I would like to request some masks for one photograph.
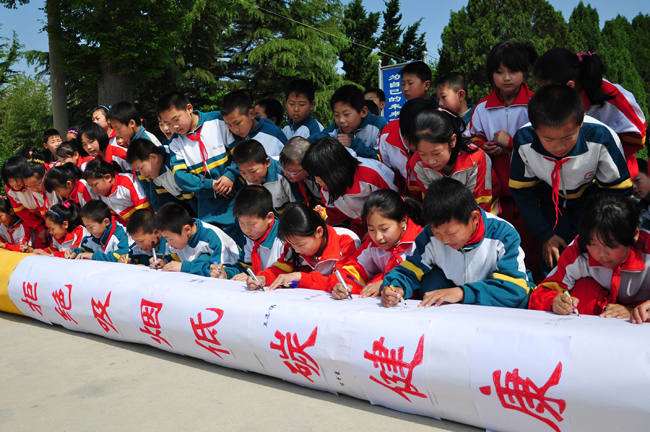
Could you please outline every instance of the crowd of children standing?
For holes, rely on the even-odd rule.
[[[5,162],[1,172],[8,197],[0,200],[0,247],[69,259],[88,259],[139,265],[245,282],[250,289],[305,288],[329,291],[335,299],[378,296],[387,308],[414,297],[425,307],[456,303],[548,310],[560,314],[580,313],[630,319],[637,324],[650,319],[650,193],[647,162],[634,157],[645,145],[646,121],[632,94],[602,78],[603,66],[597,54],[554,48],[539,56],[530,46],[510,41],[497,44],[487,56],[486,73],[494,89],[474,105],[470,105],[464,76],[455,72],[434,81],[425,62],[409,62],[400,72],[405,103],[397,120],[388,123],[380,114],[386,103],[383,91],[346,85],[336,90],[329,101],[336,122],[324,128],[311,114],[316,102],[313,83],[299,78],[287,84],[283,104],[271,98],[254,103],[249,91],[236,90],[224,96],[220,112],[201,112],[180,92],[170,91],[157,99],[156,114],[165,140],[161,143],[143,126],[138,111],[128,102],[94,108],[91,121],[67,132],[65,143],[54,129],[44,133],[45,152],[26,146]],[[524,80],[532,73],[541,89],[533,94]]]

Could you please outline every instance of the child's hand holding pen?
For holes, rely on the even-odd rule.
[[[223,267],[223,265],[219,263],[213,262],[210,267],[210,277],[222,279],[227,279],[227,274]]]
[[[151,268],[154,269],[161,269],[168,263],[161,258],[157,258],[157,262],[152,256],[149,263]]]
[[[255,290],[260,289],[264,292],[264,287],[266,284],[266,276],[261,276],[257,277],[250,268],[247,268],[248,277],[246,281],[249,290]]]
[[[382,305],[386,307],[392,307],[397,305],[401,302],[403,302],[403,296],[404,292],[402,288],[396,287],[390,285],[384,287],[382,291],[381,300]]]

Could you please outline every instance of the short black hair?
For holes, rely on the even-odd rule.
[[[100,105],[96,107],[91,111],[91,114],[93,114],[97,111],[102,111],[105,117],[106,117],[110,108],[108,106],[104,105]]]
[[[156,213],[153,222],[154,229],[161,231],[169,231],[178,235],[182,234],[182,230],[185,225],[195,226],[195,221],[185,208],[175,203],[165,203]]]
[[[10,215],[10,212],[14,210],[8,198],[4,196],[0,196],[0,212]],[[15,215],[15,210],[14,213]]]
[[[22,173],[22,179],[29,178],[34,176],[38,179],[42,179],[45,175],[47,171],[45,166],[45,162],[43,157],[40,153],[34,152],[31,159],[27,161],[27,165],[23,166]]]
[[[496,44],[488,54],[486,62],[486,71],[489,82],[494,85],[494,81],[493,74],[501,68],[501,64],[513,72],[523,72],[524,76],[528,76],[529,70],[536,62],[538,55],[534,47],[529,43],[524,44],[514,41],[505,41]]]
[[[315,99],[315,88],[313,83],[311,80],[303,79],[296,79],[287,84],[284,90],[285,100],[289,98],[292,93],[298,96],[304,95],[311,104]]]
[[[58,130],[54,129],[47,129],[43,134],[43,142],[46,143],[50,137],[57,137],[55,136],[61,137],[61,135]]]
[[[430,99],[414,98],[406,102],[401,109],[399,116],[399,125],[401,136],[409,140],[410,140],[416,130],[415,121],[417,114],[426,109],[431,108],[435,109],[438,108],[438,103],[436,103],[434,99]]]
[[[366,200],[363,207],[361,219],[367,225],[369,217],[378,212],[383,217],[394,221],[399,222],[406,217],[410,218],[415,224],[420,224],[423,211],[422,205],[415,199],[407,196],[403,197],[397,192],[390,189],[379,189],[371,193]]]
[[[104,129],[99,125],[93,122],[89,122],[80,126],[78,138],[81,143],[81,138],[84,134],[86,136],[87,140],[91,141],[95,140],[98,142],[101,151],[105,151],[109,144],[109,139],[108,135]]]
[[[172,90],[165,93],[161,96],[158,99],[155,106],[155,110],[157,117],[160,117],[161,113],[166,111],[172,108],[176,108],[178,110],[185,110],[190,102],[188,98],[184,94],[176,90]]]
[[[80,213],[80,218],[88,218],[97,223],[102,223],[106,219],[111,220],[112,217],[110,209],[107,204],[100,200],[90,200],[81,208]]]
[[[38,148],[32,145],[26,145],[16,150],[15,154],[16,156],[20,156],[27,160],[31,160],[33,156],[38,158],[42,158],[43,156],[40,152]]]
[[[282,104],[277,100],[273,98],[268,98],[260,100],[256,103],[263,107],[266,115],[268,119],[275,118],[274,125],[278,126],[282,123],[284,116],[284,110]]]
[[[424,198],[424,212],[423,216],[424,222],[433,226],[437,227],[453,220],[463,224],[468,224],[471,216],[472,212],[478,210],[476,201],[472,193],[465,185],[458,181],[449,177],[445,177],[433,181],[428,188]]]
[[[270,213],[274,212],[272,193],[264,187],[259,185],[248,185],[239,190],[234,200],[233,207],[233,215],[237,218],[244,216],[252,216],[263,219]]]
[[[228,115],[236,111],[243,115],[247,115],[253,107],[253,103],[251,98],[248,93],[242,90],[235,90],[225,95],[222,101],[221,109],[221,113],[223,116]]]
[[[67,141],[62,143],[56,150],[56,156],[59,158],[66,158],[73,157],[75,152],[81,154],[78,147],[76,139],[71,141]]]
[[[289,163],[296,163],[301,164],[305,154],[311,145],[310,141],[300,136],[295,136],[287,141],[282,150],[279,157],[279,161],[281,165],[285,165]]]
[[[141,126],[141,116],[135,108],[131,103],[125,101],[121,101],[112,106],[108,112],[107,119],[112,120],[116,120],[125,125],[128,125],[131,120],[134,120],[136,126]]]
[[[368,111],[372,114],[376,116],[379,116],[380,112],[379,113],[379,108],[375,102],[371,100],[367,100],[366,99],[365,104],[368,109]]]
[[[345,194],[349,188],[354,187],[354,178],[360,163],[358,159],[350,154],[343,145],[334,138],[329,135],[318,140],[311,145],[305,154],[302,165],[307,172],[313,176],[320,177],[323,182],[326,186],[329,193],[329,204],[334,203],[337,199]]]
[[[380,101],[380,102],[384,102],[386,101],[385,92],[381,89],[376,87],[372,87],[366,89],[363,94],[365,95],[371,93],[375,93]]]
[[[451,88],[456,93],[461,90],[464,90],[467,98],[468,91],[468,87],[467,82],[465,78],[461,73],[457,72],[452,72],[440,78],[436,81],[436,86],[447,86]]]
[[[126,153],[126,162],[132,165],[136,161],[145,161],[149,160],[149,156],[153,153],[159,156],[164,156],[164,148],[155,144],[150,140],[143,138],[138,138],[130,143]]]
[[[360,88],[352,84],[342,86],[336,90],[330,99],[330,105],[331,109],[334,109],[335,104],[340,102],[352,106],[359,114],[366,105],[363,93]]]
[[[83,180],[94,179],[99,179],[103,178],[106,174],[110,174],[112,178],[117,175],[115,169],[113,165],[101,159],[94,159],[89,161],[83,173]]]
[[[63,204],[55,204],[48,210],[45,216],[47,219],[59,225],[67,221],[68,225],[67,229],[68,233],[73,232],[75,228],[82,224],[82,223],[79,211],[76,205],[67,202],[67,206]]]
[[[254,139],[247,139],[249,140],[244,140],[238,143],[232,151],[232,157],[235,164],[238,165],[250,162],[253,162],[262,164],[266,164],[267,159],[269,158],[262,144]]]
[[[414,62],[407,63],[399,72],[402,77],[406,74],[411,74],[417,76],[421,81],[423,83],[427,81],[432,81],[432,75],[430,67],[426,63],[422,61],[412,61]]]
[[[456,163],[458,155],[462,152],[471,153],[478,151],[478,147],[469,147],[468,143],[470,139],[463,136],[465,129],[465,123],[461,117],[444,109],[438,108],[431,106],[422,110],[416,115],[415,122],[415,130],[408,138],[411,144],[418,147],[422,141],[433,143],[443,143],[447,144],[450,152],[450,157],[448,165],[452,165]],[[456,136],[456,143],[452,147],[452,143],[454,135]]]
[[[646,160],[640,158],[636,158],[637,163],[638,165],[638,169],[639,173],[642,173],[646,175],[647,177],[648,173],[648,164]]]
[[[127,222],[126,228],[127,234],[132,235],[138,233],[139,231],[143,231],[143,233],[148,234],[153,233],[154,229],[154,223],[153,223],[155,215],[154,212],[149,209],[139,209],[134,212],[131,216]]]
[[[596,239],[592,238],[592,232],[602,244],[610,248],[615,248],[619,245],[624,246],[634,246],[634,236],[639,225],[639,209],[633,199],[613,192],[603,192],[592,195],[584,205],[579,227],[578,247],[583,253],[590,243]]]
[[[562,84],[551,84],[543,87],[534,94],[528,104],[528,116],[532,126],[536,130],[542,125],[557,128],[561,127],[569,121],[573,120],[577,126],[581,125],[584,119],[585,109],[581,95],[572,88]]]
[[[4,162],[0,171],[0,175],[5,185],[8,185],[8,180],[12,178],[21,179],[23,170],[27,167],[27,161],[24,157],[20,156],[12,156]]]
[[[55,188],[64,187],[67,182],[70,181],[74,184],[77,180],[82,178],[83,174],[82,170],[78,166],[71,162],[68,162],[60,166],[54,166],[45,174],[44,187],[48,192],[52,192]]]

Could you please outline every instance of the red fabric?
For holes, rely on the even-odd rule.
[[[469,245],[473,245],[478,243],[484,238],[485,232],[485,227],[482,219],[482,215],[479,211],[479,218],[476,230],[468,240],[468,241],[465,246]]]
[[[201,125],[195,132],[191,133],[187,133],[185,136],[189,139],[193,141],[198,141],[199,145],[199,149],[201,154],[204,171],[203,180],[207,175],[208,171],[208,166],[207,162],[209,157],[206,147],[201,138],[200,133],[202,129]]]
[[[559,194],[560,176],[560,172],[562,165],[570,160],[569,158],[558,160],[551,158],[545,157],[543,158],[554,163],[555,165],[553,171],[551,175],[552,181],[552,198],[555,208],[556,219],[553,229],[555,229],[557,225],[558,218],[558,214],[562,215],[559,209]]]
[[[272,219],[268,229],[264,236],[259,239],[254,241],[254,245],[251,253],[251,257],[252,267],[254,274],[257,274],[263,270],[262,268],[261,261],[259,253],[259,248],[261,244],[268,236],[275,222],[275,219]]]

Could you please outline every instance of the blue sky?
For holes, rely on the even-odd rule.
[[[33,49],[44,51],[48,50],[47,35],[40,31],[44,24],[45,14],[41,9],[45,2],[41,0],[32,0],[29,4],[21,6],[16,10],[10,10],[0,6],[0,36],[10,37],[15,30],[20,41],[28,50]],[[426,5],[424,18],[422,22],[422,30],[427,32],[426,39],[430,55],[437,57],[437,51],[441,43],[439,38],[444,26],[448,23],[450,12],[459,10],[467,1],[452,2],[454,7],[450,8],[450,2],[434,0],[401,0],[402,18],[403,25],[411,24],[422,17],[423,5]],[[630,20],[640,12],[646,14],[650,14],[650,2],[646,1],[621,0],[617,1],[607,0],[592,0],[584,3],[589,3],[598,10],[602,26],[604,22],[620,14],[626,17]],[[578,4],[579,0],[550,0],[550,3],[568,19],[574,7]],[[383,0],[364,0],[363,3],[367,10],[375,12],[385,10]],[[29,70],[24,60],[17,69],[25,71]],[[349,0],[342,0],[345,4]]]

